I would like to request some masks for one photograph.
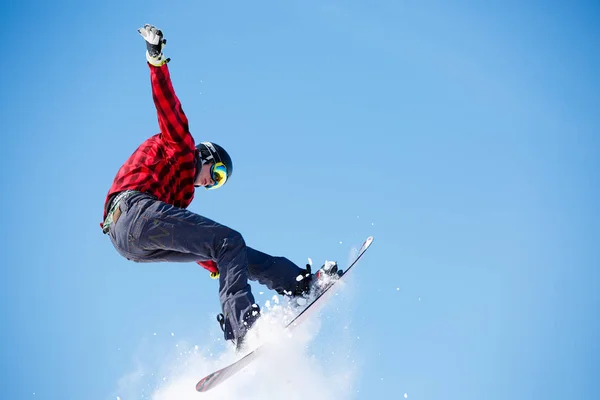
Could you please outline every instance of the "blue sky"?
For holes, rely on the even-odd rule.
[[[198,191],[190,209],[241,231],[250,246],[303,263],[310,256],[316,263],[333,258],[345,263],[351,250],[372,234],[376,242],[349,280],[346,292],[321,313],[319,339],[334,344],[341,330],[336,318],[346,320],[348,335],[341,349],[358,365],[349,398],[458,399],[594,398],[600,388],[597,379],[600,366],[599,178],[600,124],[599,112],[600,10],[595,2],[489,2],[292,0],[251,2],[48,2],[25,1],[4,6],[0,18],[4,31],[0,102],[4,133],[2,157],[3,263],[1,284],[3,397],[13,399],[140,399],[161,384],[159,376],[146,378],[143,390],[134,384],[129,397],[119,393],[121,381],[143,361],[151,369],[171,361],[180,339],[203,346],[216,342],[214,315],[219,308],[216,283],[194,264],[133,264],[119,256],[99,228],[104,198],[118,168],[141,141],[158,131],[142,41],[135,29],[151,22],[164,30],[172,77],[196,140],[212,140],[229,149],[236,166],[235,175],[222,191]],[[326,351],[316,343],[312,351],[326,370]],[[260,302],[271,294],[254,287]]]

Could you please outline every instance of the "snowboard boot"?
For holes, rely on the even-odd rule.
[[[227,323],[224,314],[221,313],[216,316],[217,320],[221,328],[225,335],[225,340],[231,340],[234,344],[238,353],[244,351],[245,339],[248,332],[260,317],[260,309],[257,304],[253,304],[252,309],[245,315],[243,324],[244,328],[239,337],[234,337],[233,332],[226,332],[227,328],[231,326]]]
[[[343,273],[343,271],[339,269],[336,262],[328,261],[315,273],[311,274],[311,265],[307,264],[303,273],[297,276],[295,288],[293,293],[293,297],[306,297],[311,295],[316,297],[332,283],[340,277]]]

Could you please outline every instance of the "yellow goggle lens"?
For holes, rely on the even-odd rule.
[[[212,185],[206,187],[206,189],[216,189],[222,186],[226,183],[227,179],[227,168],[222,162],[218,162],[211,167],[211,175],[212,179],[215,183]]]

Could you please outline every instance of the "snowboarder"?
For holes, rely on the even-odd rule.
[[[226,340],[231,340],[240,348],[246,333],[260,316],[260,308],[255,302],[248,279],[256,281],[281,294],[300,296],[308,292],[313,278],[310,268],[302,269],[285,257],[271,256],[247,246],[241,234],[235,230],[186,209],[194,198],[195,188],[217,189],[230,182],[233,172],[232,159],[224,148],[213,142],[206,141],[196,144],[188,128],[188,120],[173,89],[167,64],[170,60],[163,55],[163,48],[166,43],[162,31],[147,23],[139,32],[146,42],[146,57],[149,68],[153,98],[157,111],[160,133],[150,137],[139,146],[120,168],[105,198],[103,221],[100,225],[119,254],[133,262],[196,262],[208,270],[212,278],[219,279],[219,289],[222,312],[218,318]]]

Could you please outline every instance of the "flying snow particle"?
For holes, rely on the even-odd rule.
[[[400,290],[398,286],[396,289],[398,292]]]
[[[299,297],[296,299],[296,303],[300,306],[302,306],[306,305],[307,301],[305,298]]]
[[[171,334],[172,338],[174,335],[173,331]]]
[[[408,395],[406,392],[404,395],[405,400],[407,397],[408,399]]]

